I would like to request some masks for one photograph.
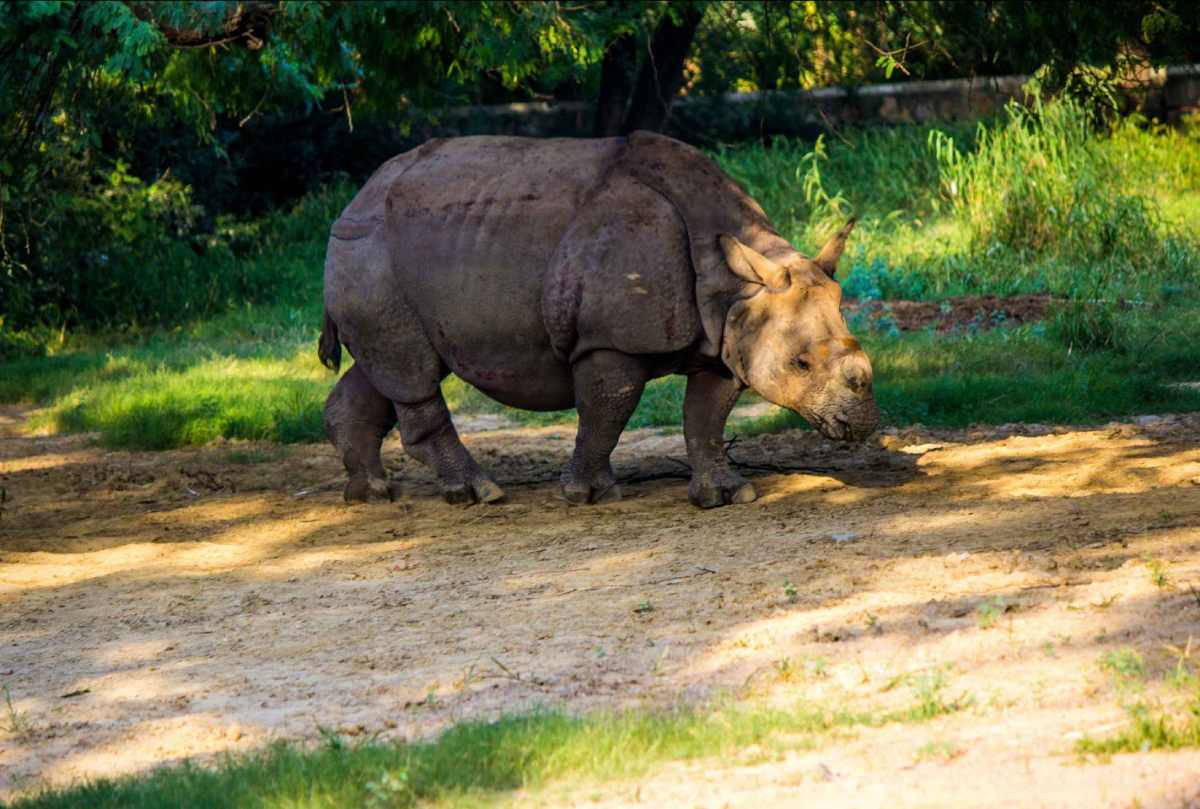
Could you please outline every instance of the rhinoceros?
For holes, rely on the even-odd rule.
[[[853,219],[812,259],[801,254],[772,227],[762,208],[711,159],[695,148],[656,133],[636,132],[626,138],[544,139],[486,136],[432,140],[381,165],[331,228],[324,274],[324,322],[318,356],[336,372],[343,344],[356,361],[330,394],[324,413],[326,429],[348,472],[347,502],[394,495],[381,461],[381,441],[397,422],[405,451],[434,469],[448,502],[493,502],[504,496],[461,443],[439,386],[450,372],[504,405],[533,410],[577,409],[578,431],[573,454],[560,475],[565,500],[584,505],[620,495],[609,458],[649,379],[671,374],[687,375],[682,422],[692,474],[687,494],[694,505],[706,508],[755,500],[754,486],[730,467],[723,440],[724,425],[741,392],[750,387],[768,401],[797,412],[830,439],[861,440],[878,424],[870,361],[845,324],[835,274]]]

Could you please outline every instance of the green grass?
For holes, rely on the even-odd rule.
[[[1076,742],[1076,752],[1085,755],[1106,756],[1121,753],[1132,753],[1156,750],[1175,750],[1200,747],[1200,694],[1178,711],[1171,711],[1153,707],[1141,701],[1127,707],[1130,721],[1127,726],[1116,734],[1101,738],[1086,736]]]
[[[1031,111],[1016,107],[976,127],[946,124],[844,132],[816,145],[779,139],[768,148],[742,147],[723,150],[718,160],[763,206],[781,232],[802,249],[813,251],[853,211],[861,220],[851,241],[849,271],[842,284],[853,294],[887,298],[937,298],[955,294],[1039,292],[1094,297],[1098,289],[1128,297],[1155,296],[1166,287],[1190,286],[1200,265],[1194,222],[1200,211],[1200,124],[1171,130],[1129,118],[1110,132],[1096,133],[1082,109],[1057,102]]]
[[[63,432],[96,431],[104,445],[120,448],[158,449],[204,444],[217,438],[267,440],[285,443],[322,441],[321,409],[335,376],[318,364],[308,328],[283,329],[273,337],[251,337],[233,325],[220,336],[190,334],[156,338],[142,345],[73,352],[11,363],[0,383],[0,399],[45,401],[50,405],[32,424]],[[1200,410],[1200,391],[1164,383],[1195,380],[1200,363],[1200,322],[1187,305],[1161,309],[1133,331],[1149,345],[1137,354],[1118,351],[1069,352],[1037,325],[951,336],[922,332],[897,335],[866,334],[863,341],[876,369],[876,394],[887,424],[958,427],[973,424],[1022,422],[1088,424],[1140,413],[1182,412]],[[575,412],[535,413],[504,408],[453,377],[443,385],[447,401],[457,413],[500,412],[520,424],[537,425],[573,420]],[[630,425],[670,427],[680,424],[684,385],[681,377],[669,377],[650,384]],[[732,426],[731,432],[753,434],[805,426],[799,415],[785,412]]]
[[[1158,700],[1141,696],[1124,706],[1129,718],[1127,725],[1116,733],[1100,738],[1085,736],[1077,741],[1075,749],[1078,754],[1105,757],[1116,754],[1200,747],[1200,679],[1189,664],[1192,644],[1190,638],[1185,648],[1167,645],[1162,648],[1176,656],[1175,666],[1162,673],[1162,681],[1173,689],[1178,696],[1162,695]],[[1122,648],[1106,652],[1099,660],[1100,669],[1109,675],[1118,691],[1125,695],[1144,693],[1150,674],[1146,659],[1134,649]]]
[[[480,806],[510,803],[515,792],[577,787],[640,777],[669,762],[702,758],[729,759],[752,745],[759,745],[766,757],[813,746],[831,734],[899,722],[924,722],[962,709],[967,701],[947,702],[937,695],[944,683],[914,684],[914,705],[894,710],[829,709],[804,703],[786,709],[746,704],[725,703],[670,710],[637,709],[573,716],[549,711],[485,722],[460,722],[432,741],[349,744],[329,733],[316,749],[280,743],[253,754],[227,757],[211,768],[185,764],[134,777],[101,780],[61,790],[51,790],[11,803],[11,809],[56,809],[75,806],[93,809],[162,809],[186,806],[190,809],[334,809],[338,807]]]
[[[0,401],[37,401],[49,405],[33,423],[60,432],[96,431],[104,445],[122,448],[160,449],[206,443],[216,438],[270,440],[282,443],[322,441],[321,408],[335,377],[316,362],[313,334],[297,310],[254,310],[250,319],[228,316],[187,332],[159,336],[137,345],[89,348],[8,363],[0,380]],[[1173,381],[1195,381],[1200,363],[1200,321],[1185,301],[1124,319],[1127,341],[1143,346],[1140,350],[1069,351],[1040,324],[958,335],[865,333],[861,336],[876,370],[876,394],[887,424],[955,427],[1014,422],[1089,424],[1140,413],[1185,412],[1200,409],[1200,391],[1168,385]],[[630,426],[674,427],[681,422],[684,379],[672,377],[650,383]],[[453,377],[443,385],[447,401],[457,413],[500,412],[520,424],[537,425],[573,420],[574,412],[534,413],[504,408]],[[785,412],[730,427],[735,433],[752,434],[805,426],[799,415]]]
[[[1107,134],[1093,131],[1080,111],[1065,104],[1027,112],[1015,111],[975,129],[964,125],[916,126],[845,132],[827,142],[785,141],[723,150],[717,158],[761,202],[784,234],[810,252],[853,210],[861,217],[842,282],[847,293],[864,298],[938,298],[949,294],[1048,291],[1065,298],[1047,323],[982,333],[904,334],[852,321],[872,357],[885,424],[947,426],[1025,421],[1085,424],[1141,413],[1200,410],[1200,393],[1169,384],[1200,379],[1200,289],[1200,239],[1192,223],[1200,219],[1200,125],[1170,130],[1126,121]],[[274,214],[246,230],[286,249],[246,253],[262,267],[237,270],[251,277],[284,277],[277,302],[211,315],[174,330],[95,335],[1,334],[11,356],[0,371],[0,401],[43,404],[37,424],[56,431],[94,431],[109,446],[154,449],[207,443],[215,438],[272,440],[283,443],[322,440],[320,409],[335,378],[317,365],[314,346],[320,315],[320,268],[327,220],[348,191],[339,185],[295,206],[290,216]],[[677,428],[682,416],[683,380],[670,378],[651,383],[630,425]],[[520,424],[539,425],[573,420],[574,412],[532,413],[506,409],[452,377],[443,387],[452,410],[460,413],[501,412]],[[734,426],[746,434],[804,425],[799,416],[782,414]]]

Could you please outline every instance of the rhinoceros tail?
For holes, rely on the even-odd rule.
[[[322,364],[336,372],[340,370],[342,346],[338,336],[338,328],[326,310],[324,314],[323,328],[318,345],[318,355]]]

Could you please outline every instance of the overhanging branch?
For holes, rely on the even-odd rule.
[[[205,48],[228,44],[237,44],[256,51],[261,48],[269,34],[272,21],[279,8],[275,3],[257,1],[239,3],[230,10],[219,29],[215,31],[206,31],[199,28],[177,27],[165,23],[155,17],[152,3],[129,3],[130,10],[140,19],[154,24],[164,36],[169,46],[177,48]]]

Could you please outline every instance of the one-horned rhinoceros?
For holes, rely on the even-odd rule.
[[[397,422],[406,451],[434,469],[450,502],[495,501],[504,493],[477,465],[456,433],[438,384],[451,372],[502,404],[533,410],[577,409],[579,422],[574,454],[561,474],[562,493],[570,503],[595,502],[618,494],[609,458],[649,379],[669,374],[687,375],[682,421],[692,473],[688,494],[692,503],[703,508],[755,500],[755,490],[727,462],[723,440],[725,420],[745,387],[799,414],[832,439],[863,439],[878,423],[870,363],[842,318],[835,269],[853,221],[831,238],[815,259],[803,256],[773,229],[761,207],[700,151],[667,137],[639,132],[628,137],[588,140],[476,137],[436,140],[392,159],[379,168],[332,227],[326,259],[321,360],[337,370],[343,343],[357,362],[332,391],[325,409],[326,428],[348,471],[347,501],[393,494],[380,458],[381,440]]]

